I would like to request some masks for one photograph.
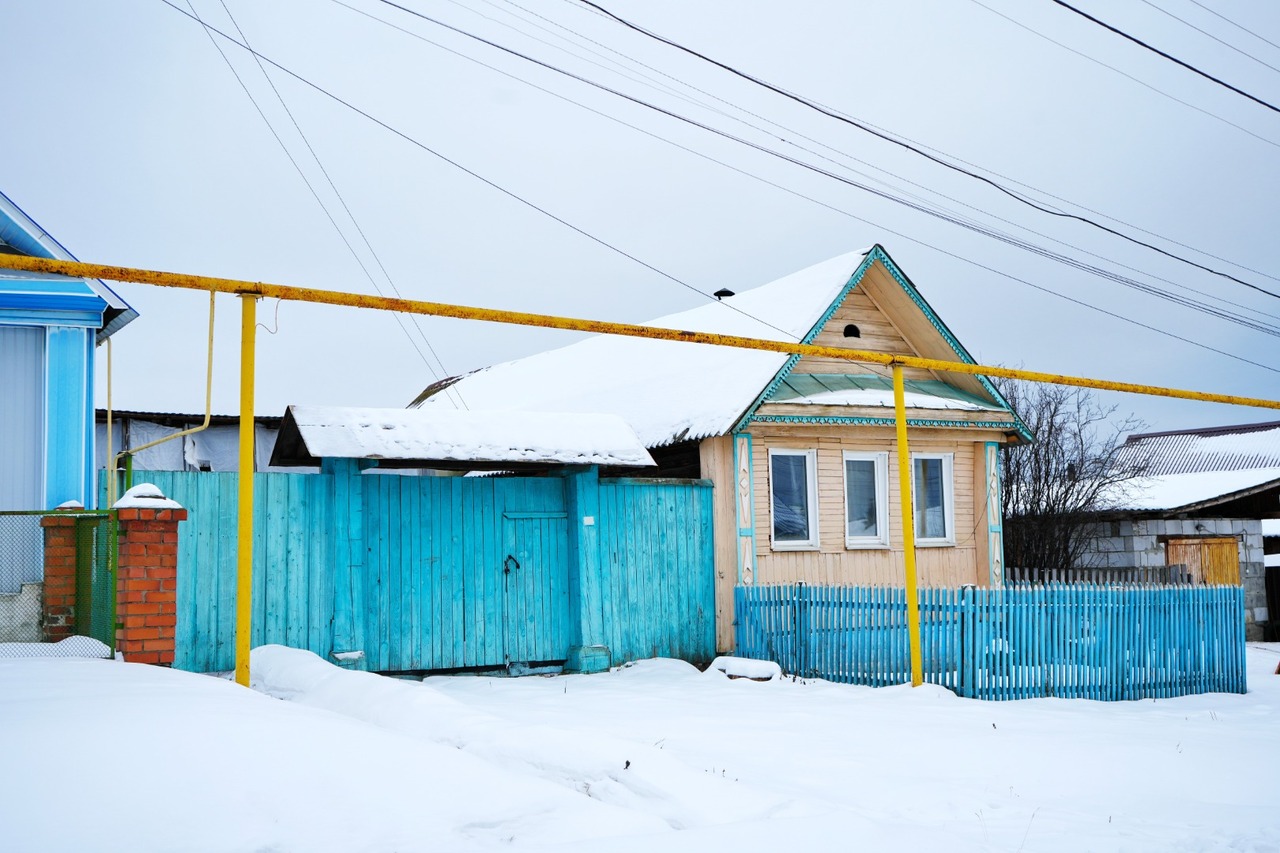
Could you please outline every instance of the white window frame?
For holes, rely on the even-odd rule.
[[[888,452],[881,452],[844,451],[842,457],[842,468],[845,544],[846,549],[885,548],[889,547]],[[848,534],[849,504],[848,461],[874,462],[874,473],[878,536],[852,536]]]
[[[818,526],[817,451],[812,449],[769,448],[768,453],[768,495],[770,518],[770,537],[771,549],[777,551],[817,550],[821,544]],[[779,541],[775,539],[776,527],[774,519],[774,485],[773,462],[774,456],[799,456],[805,459],[809,538],[804,540],[793,540]]]
[[[916,536],[916,544],[921,547],[947,547],[956,545],[955,518],[954,453],[911,453],[912,513]],[[936,459],[942,462],[942,482],[945,511],[944,521],[947,533],[946,537],[925,537],[921,535],[921,519],[917,511],[914,500],[918,487],[916,480],[916,461],[920,459]]]

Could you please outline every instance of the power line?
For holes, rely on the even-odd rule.
[[[1166,98],[1234,128],[1258,140],[1274,147],[1280,148],[1280,144],[1218,114],[1176,96],[1116,67],[1072,47],[1041,32],[978,0],[970,0],[976,5],[1020,28],[1067,51],[1124,77]],[[1170,243],[1198,251],[1192,247],[1164,237]],[[1160,236],[1128,223],[1122,223],[1153,236]],[[1232,263],[1226,259],[1201,251],[1201,253],[1219,260]],[[1076,205],[1093,213],[1106,216],[1081,205]]]
[[[749,81],[830,117],[910,151],[940,165],[986,184],[1015,200],[1043,213],[1080,222],[1173,259],[1276,298],[1280,295],[1228,273],[1213,268],[1133,237],[1090,218],[1044,206],[979,173],[962,168],[866,123],[837,112],[804,97],[779,87],[630,22],[589,0],[579,1],[632,30],[714,65],[736,76]],[[380,0],[393,6],[390,0]]]
[[[745,175],[755,177],[767,184],[883,230],[933,249],[961,261],[1101,313],[1130,324],[1229,358],[1273,372],[1280,373],[1279,369],[1245,358],[1132,319],[1033,283],[922,241],[812,198],[687,148],[690,152]],[[424,144],[262,54],[257,54],[262,60],[311,88],[362,116],[425,151],[479,180],[598,243],[608,245],[562,219],[539,208],[430,148]],[[217,28],[201,23],[205,27],[249,52],[257,52]],[[196,19],[168,0],[161,1],[188,18]],[[615,248],[613,250],[651,269],[647,264]],[[403,29],[388,22],[383,22],[398,29]],[[746,316],[752,316],[734,308]],[[684,287],[694,288],[681,282]],[[729,303],[720,303],[732,308]]]
[[[1275,327],[1257,323],[1247,317],[1191,300],[1086,263],[965,219],[866,185],[804,161],[674,112],[538,59],[427,15],[404,7],[390,0],[380,0],[385,4],[406,12],[443,28],[616,96],[669,117],[882,198],[1005,243],[1154,296],[1269,334],[1280,334]]]
[[[1189,0],[1191,3],[1215,16],[1234,27],[1258,39],[1275,48],[1280,49],[1280,45],[1270,40],[1225,16],[1215,10],[1196,0]]]
[[[215,48],[275,140],[298,174],[334,229],[366,276],[381,295],[380,290],[352,245],[298,162],[263,110],[234,65],[213,36],[213,27],[203,20],[195,8],[192,0],[186,0],[191,12],[188,16],[200,23]],[[439,375],[413,339],[401,318],[397,315],[396,320],[429,371],[439,379]],[[235,26],[234,19],[223,3],[228,16]],[[243,39],[245,34],[236,26]],[[298,128],[300,135],[302,129]],[[278,98],[280,93],[276,92]]]
[[[576,36],[580,39],[598,46],[639,66],[650,70],[677,83],[756,119],[785,132],[787,138],[777,137],[778,141],[790,145],[833,164],[839,165],[865,177],[887,186],[891,185],[866,173],[843,164],[837,164],[837,161],[812,149],[795,142],[795,138],[804,139],[845,159],[852,160],[905,183],[918,188],[971,210],[979,212],[996,220],[1023,230],[1042,238],[1046,239],[1099,259],[1131,271],[1142,274],[1175,287],[1195,293],[1240,308],[1245,308],[1253,313],[1280,320],[1280,316],[1259,311],[1222,297],[1215,296],[1192,287],[1175,282],[1169,279],[1146,272],[1137,268],[1103,256],[1084,248],[1036,230],[1020,223],[1015,222],[936,190],[920,184],[890,170],[884,169],[869,162],[853,156],[793,129],[780,124],[764,116],[747,109],[738,104],[726,100],[714,94],[675,77],[612,48],[585,35],[579,31],[538,13],[511,0],[507,0],[507,4],[523,11]],[[406,30],[401,30],[416,38],[419,38],[469,61],[474,62],[502,74],[506,73],[466,55],[451,50]],[[758,126],[716,108],[704,102],[701,105],[725,117],[762,132],[769,132]],[[924,202],[923,197],[911,193],[898,187],[897,191]],[[563,96],[540,87],[533,87],[564,100]],[[617,121],[633,129],[638,129],[611,116],[604,116],[612,120]],[[348,5],[335,0],[346,7],[362,14],[367,14]],[[532,86],[533,85],[524,80],[513,75],[506,75]],[[546,28],[529,21],[525,21],[543,30],[549,32]],[[577,101],[569,101],[585,109],[589,109]],[[482,0],[487,4],[496,5],[494,0]],[[590,51],[595,55],[602,56],[598,51]],[[669,87],[663,86],[664,91],[670,91]],[[452,2],[458,5],[458,0],[448,0]],[[1019,23],[1008,18],[1011,23]],[[594,110],[590,110],[598,114],[605,115]],[[989,7],[982,6],[993,12]],[[979,1],[978,5],[983,5]],[[1079,54],[1087,58],[1092,58]],[[941,209],[946,210],[943,206]]]
[[[413,145],[527,207],[557,222],[591,241],[620,255],[681,286],[791,338],[796,336],[729,303],[718,300],[713,296],[575,225],[436,150],[266,56],[221,30],[176,6],[172,0],[160,0],[166,5],[241,48],[255,54],[263,61],[318,92],[380,126]]]
[[[1186,69],[1200,76],[1279,114],[1280,108],[1234,86],[1127,33],[1061,0],[1050,0],[1056,4]]]
[[[267,82],[320,171],[371,255],[376,263],[395,296],[402,296],[401,292],[357,219],[328,171],[282,95],[267,71],[257,53],[250,50],[251,55],[264,78]],[[443,376],[448,376],[449,372],[421,326],[420,319],[415,315],[409,321],[437,364]],[[351,245],[343,238],[345,243],[368,280],[378,294],[383,295],[382,290]],[[439,377],[415,342],[403,319],[397,313],[396,320],[421,358],[431,371],[433,375]],[[229,9],[225,0],[219,0],[228,18],[247,47],[251,47],[249,40]],[[463,408],[468,408],[460,393],[454,388],[453,393]],[[329,219],[342,237],[341,230],[330,215]],[[320,202],[323,210],[324,205],[313,190],[312,194]],[[266,121],[266,116],[259,109],[259,113]],[[277,140],[284,144],[277,134]],[[187,3],[191,6],[191,0]],[[214,36],[210,35],[211,41]],[[305,182],[306,177],[302,175]]]
[[[1159,6],[1149,0],[1139,0],[1141,2],[1164,15],[1177,21],[1209,38],[1225,47],[1274,71],[1280,72],[1280,68],[1270,64],[1223,39]]]

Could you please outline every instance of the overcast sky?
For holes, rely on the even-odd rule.
[[[6,82],[0,141],[0,188],[83,261],[634,322],[698,305],[721,286],[741,291],[835,255],[881,242],[979,362],[1280,399],[1280,338],[1157,298],[912,209],[665,116],[373,0],[191,0],[201,17],[318,87],[266,66],[292,120],[249,52],[215,35],[243,87],[200,24],[158,0],[9,3],[0,30],[0,69]],[[618,15],[723,62],[959,162],[1043,203],[1077,213],[1280,294],[1280,114],[1153,55],[1047,0],[902,0],[776,3],[601,0]],[[1261,324],[1280,327],[1280,300],[1074,222],[1034,211],[991,188],[623,27],[573,0],[402,0],[406,7],[647,102],[948,215]],[[408,334],[390,314],[262,301],[257,411],[277,415],[290,403],[403,406],[432,380],[573,341],[568,333],[425,318]],[[1193,0],[1079,0],[1074,4],[1265,101],[1280,104],[1280,4],[1214,1],[1215,16]],[[115,407],[194,412],[202,410],[207,296],[124,284],[115,287],[142,315],[114,339]],[[1280,419],[1275,411],[1115,396],[1107,399],[1159,429]],[[238,300],[219,296],[214,410],[237,411]],[[679,283],[589,239],[423,150],[428,148],[683,283]],[[243,88],[247,87],[324,204],[317,201]],[[1183,342],[1184,338],[1265,366],[1260,367]],[[319,91],[323,89],[374,117],[395,133]],[[1143,328],[1061,297],[1065,296],[1153,328]]]

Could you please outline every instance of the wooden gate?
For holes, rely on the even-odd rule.
[[[1171,539],[1166,542],[1166,565],[1186,564],[1193,584],[1222,585],[1237,585],[1241,584],[1239,568],[1239,543],[1235,537]]]
[[[505,663],[563,660],[570,641],[568,621],[568,594],[567,515],[563,512],[508,512],[502,515],[504,555],[502,562],[503,582],[503,616],[499,629],[502,634]]]

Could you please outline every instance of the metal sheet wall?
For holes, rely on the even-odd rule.
[[[45,329],[40,327],[0,326],[0,407],[0,510],[27,510],[44,509],[44,385]]]

